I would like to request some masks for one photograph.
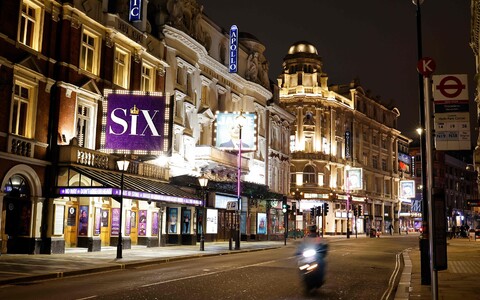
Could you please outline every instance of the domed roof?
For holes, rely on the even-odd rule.
[[[306,53],[318,55],[317,48],[308,42],[304,41],[300,41],[295,43],[289,48],[288,53],[290,55],[298,53]]]

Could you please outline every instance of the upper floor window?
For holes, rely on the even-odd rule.
[[[80,69],[87,71],[98,76],[99,72],[99,67],[100,45],[100,37],[91,31],[84,29],[82,35],[82,39],[80,55]]]
[[[303,173],[303,179],[304,183],[308,184],[308,183],[312,184],[316,183],[316,173],[314,167],[310,165],[308,165],[304,168]]]
[[[141,86],[141,90],[146,92],[150,92],[154,91],[154,80],[155,78],[154,67],[149,64],[144,62],[142,65]]]
[[[40,46],[42,26],[41,22],[42,20],[42,8],[38,5],[37,5],[32,1],[26,0],[22,0],[22,8],[20,21],[18,34],[18,38],[19,42],[33,49],[38,51],[40,50]]]
[[[92,149],[94,148],[95,132],[94,121],[95,107],[90,103],[82,99],[79,99],[77,107],[76,132],[76,136],[78,140],[79,146]]]
[[[115,50],[114,71],[114,84],[122,87],[128,89],[129,77],[130,55],[127,51],[117,46]]]
[[[13,98],[11,107],[10,128],[10,133],[29,138],[33,137],[33,130],[32,128],[35,124],[33,112],[35,108],[36,94],[36,87],[25,82],[19,80],[15,80]]]

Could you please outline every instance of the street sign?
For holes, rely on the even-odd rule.
[[[433,88],[435,128],[435,146],[436,150],[444,151],[467,150],[471,148],[470,118],[469,101],[467,83],[467,74],[454,74],[452,75],[436,75],[432,76]]]
[[[227,204],[226,209],[229,210],[237,210],[237,201],[228,201]]]
[[[480,200],[467,200],[467,206],[474,207],[476,207],[480,206]]]
[[[454,100],[463,101],[468,101],[469,97],[467,87],[467,74],[456,74],[454,75],[443,75],[433,76],[433,97],[435,102],[440,101],[450,101]]]
[[[431,58],[427,57],[424,57],[417,62],[417,71],[425,77],[428,77],[435,71],[436,65],[435,61]]]

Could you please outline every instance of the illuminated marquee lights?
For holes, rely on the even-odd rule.
[[[139,191],[123,190],[123,196],[125,197],[145,200],[160,201],[175,203],[194,205],[202,205],[203,201],[202,200],[179,197],[169,196],[165,195],[142,192]],[[113,197],[121,195],[121,189],[115,188],[74,188],[71,187],[67,188],[58,188],[58,194],[62,196],[94,195],[99,196],[111,196]]]

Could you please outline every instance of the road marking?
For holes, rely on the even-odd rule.
[[[472,261],[449,261],[448,264],[448,271],[452,273],[456,273],[475,274],[480,273],[480,262]]]
[[[395,267],[389,279],[387,291],[386,289],[381,298],[382,299],[390,299],[395,285],[396,279],[400,271],[401,267],[401,252],[400,252],[396,254],[396,256]]]
[[[210,272],[184,277],[173,279],[168,280],[160,282],[152,283],[139,286],[141,287],[149,287],[174,282],[190,279],[191,279],[213,275],[225,272],[231,271],[233,270],[232,268],[228,268],[228,269]],[[283,260],[287,260],[297,257],[295,256],[291,256],[289,257],[276,260],[272,260],[258,263],[242,266],[240,266],[233,269],[241,269],[258,266],[266,264],[278,262]]]

